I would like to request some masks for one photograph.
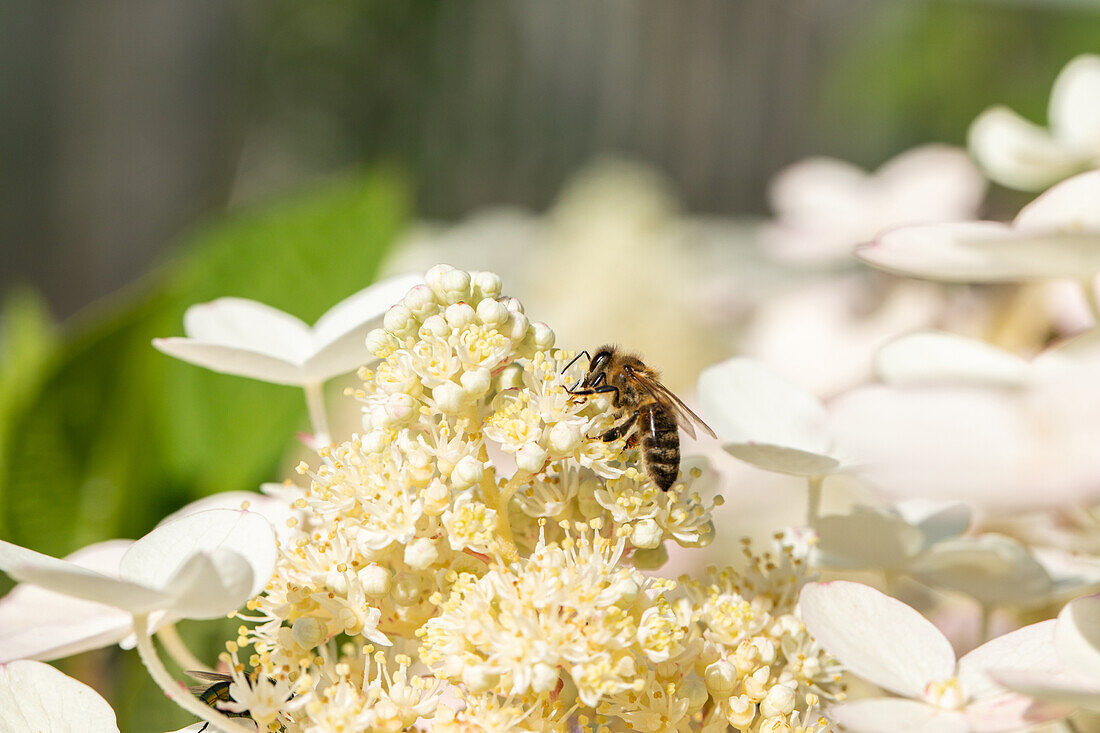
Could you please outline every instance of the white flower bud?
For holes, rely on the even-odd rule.
[[[490,389],[492,382],[492,373],[488,368],[482,367],[477,367],[463,373],[460,378],[461,383],[463,388],[469,397],[475,399],[479,398],[486,393]]]
[[[362,444],[365,451],[369,453],[381,453],[391,442],[383,429],[375,429],[362,435]]]
[[[556,687],[559,680],[559,675],[553,668],[542,662],[534,664],[531,671],[532,676],[531,687],[534,692],[538,694],[548,693]]]
[[[327,634],[327,626],[317,618],[305,616],[298,619],[293,622],[291,630],[292,637],[297,645],[306,649],[311,649],[324,642]]]
[[[420,599],[421,593],[421,587],[420,580],[416,575],[409,573],[401,573],[397,575],[392,591],[392,597],[398,605],[407,606],[413,605]]]
[[[504,298],[504,305],[509,312],[515,314],[517,313],[522,314],[525,312],[522,303],[516,298],[512,297]]]
[[[437,296],[442,297],[444,290],[442,280],[445,274],[455,269],[452,265],[441,264],[433,267],[428,270],[425,276],[425,282]]]
[[[449,508],[451,495],[450,491],[446,485],[437,478],[433,480],[421,493],[421,499],[425,513],[429,516],[440,516]],[[454,472],[452,471],[452,481],[454,478]]]
[[[439,554],[438,549],[435,542],[427,538],[418,538],[405,547],[404,557],[405,563],[415,570],[424,570],[429,567],[438,560]]]
[[[529,442],[520,447],[516,454],[516,464],[519,469],[528,473],[537,473],[541,471],[545,465],[547,458],[547,451],[535,442]]]
[[[369,596],[378,597],[387,595],[391,588],[391,574],[389,570],[375,563],[371,563],[358,572],[357,577],[364,593]]]
[[[753,701],[745,695],[740,695],[738,698],[729,700],[729,709],[727,717],[728,722],[738,730],[747,730],[752,723],[756,716],[756,706]]]
[[[445,382],[432,388],[432,397],[439,409],[443,412],[449,414],[453,414],[461,411],[467,405],[467,396],[464,390],[458,385],[453,382]]]
[[[373,428],[383,428],[391,425],[391,419],[388,413],[386,405],[380,404],[370,408],[370,423]]]
[[[634,523],[630,541],[636,548],[651,550],[657,547],[662,541],[664,534],[660,525],[653,518],[647,518]]]
[[[428,316],[437,312],[438,304],[435,294],[427,284],[415,286],[407,293],[402,302],[409,310],[413,315],[422,320]]]
[[[608,589],[608,592],[612,599],[611,602],[616,605],[624,608],[633,604],[641,591],[641,586],[632,578],[627,576],[616,579]]]
[[[473,456],[468,455],[459,460],[452,471],[450,475],[452,486],[456,489],[461,491],[479,483],[483,475],[483,464]]]
[[[493,298],[498,297],[502,289],[502,281],[499,275],[491,272],[478,272],[471,273],[473,282],[474,294],[480,298]]]
[[[474,694],[480,694],[489,690],[495,683],[498,676],[487,669],[485,665],[474,665],[470,664],[463,668],[461,674],[461,678],[468,691]]]
[[[663,543],[652,549],[638,549],[632,556],[634,566],[641,570],[656,570],[664,566],[668,560],[668,551]]]
[[[446,338],[450,335],[451,330],[445,318],[437,313],[429,316],[425,319],[419,330],[419,334],[425,338],[433,336],[441,338]]]
[[[570,455],[581,443],[583,438],[583,430],[580,424],[568,422],[558,422],[549,432],[549,444],[557,455]]]
[[[688,713],[691,714],[701,710],[703,706],[708,700],[709,694],[705,684],[698,676],[691,674],[683,680],[679,692],[680,696],[688,699]]]
[[[482,324],[492,327],[501,325],[507,321],[509,316],[509,312],[505,306],[497,300],[490,298],[485,298],[478,303],[476,311],[478,318]]]
[[[706,688],[715,699],[725,699],[730,697],[739,683],[736,667],[725,659],[720,659],[707,667],[704,674]]]
[[[381,328],[376,328],[368,332],[365,341],[366,347],[371,354],[376,358],[381,359],[388,357],[396,345],[396,341],[391,334]]]
[[[499,392],[511,389],[518,389],[523,387],[523,370],[521,366],[517,364],[511,364],[504,368],[497,377],[497,391]]]
[[[453,330],[459,330],[469,325],[475,321],[477,317],[476,310],[466,302],[449,305],[445,312],[445,317],[447,322]]]
[[[769,718],[789,715],[794,710],[796,701],[795,691],[784,685],[775,685],[769,691],[760,705],[760,713],[764,716]]]
[[[505,333],[514,343],[518,343],[522,341],[526,335],[529,325],[529,321],[523,313],[518,312],[512,314],[511,318],[505,327]]]
[[[771,669],[767,666],[762,666],[756,670],[744,680],[744,685],[745,693],[751,697],[754,701],[759,701],[764,699],[768,691],[768,682],[771,676]]]
[[[385,408],[388,419],[396,424],[402,424],[412,419],[417,413],[416,402],[410,395],[402,393],[397,393],[390,396],[387,400]]]
[[[531,333],[535,347],[541,350],[552,349],[556,339],[554,332],[546,323],[540,321],[531,324]]]
[[[401,337],[410,335],[416,326],[416,322],[410,310],[403,305],[398,304],[391,307],[386,313],[383,319],[383,325],[385,330],[396,336]]]
[[[451,270],[443,275],[441,282],[443,290],[444,302],[449,304],[470,299],[471,291],[471,278],[468,272],[460,270]]]

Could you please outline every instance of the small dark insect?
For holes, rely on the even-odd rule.
[[[618,423],[599,437],[607,443],[627,436],[626,447],[635,447],[640,439],[645,473],[662,490],[669,491],[679,474],[680,455],[679,427],[695,438],[694,424],[712,437],[717,437],[711,428],[658,380],[658,373],[643,363],[637,356],[620,351],[615,345],[601,346],[590,359],[587,372],[580,382],[567,390],[571,395],[582,396],[610,393]],[[566,370],[582,356],[589,356],[583,351],[562,372]]]
[[[193,670],[186,673],[194,678],[203,681],[209,684],[193,686],[189,688],[190,692],[200,699],[204,703],[231,718],[243,718],[252,719],[248,711],[234,712],[225,710],[220,707],[218,703],[231,703],[235,702],[230,694],[230,686],[233,682],[233,677],[223,674]],[[201,733],[207,729],[209,721],[198,731]]]

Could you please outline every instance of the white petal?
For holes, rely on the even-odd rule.
[[[289,501],[282,497],[247,491],[229,491],[210,495],[190,503],[160,521],[157,526],[163,525],[180,518],[203,511],[214,509],[247,510],[265,517],[273,527],[277,537],[285,536],[290,530],[286,523],[295,513]],[[284,488],[282,484],[272,484],[278,491]]]
[[[1015,670],[1007,671],[991,670],[990,674],[997,683],[1004,687],[1033,698],[1068,707],[1080,707],[1100,713],[1100,679],[1086,677],[1065,671],[1049,671]]]
[[[952,678],[955,668],[955,655],[949,642],[932,624],[912,608],[865,585],[843,581],[805,585],[800,597],[802,617],[812,637],[852,673],[887,690],[906,696],[920,698],[929,682]]]
[[[1080,156],[1054,138],[1047,130],[1026,120],[1006,107],[999,106],[988,109],[976,118],[969,129],[968,145],[976,160],[991,179],[1008,187],[1025,190],[1039,190],[1079,170]]]
[[[780,171],[769,184],[768,197],[772,208],[780,218],[788,221],[801,222],[848,220],[859,220],[867,203],[866,192],[869,174],[848,162],[826,157],[812,157],[800,161]]]
[[[969,505],[958,502],[944,502],[921,499],[914,499],[899,503],[894,506],[895,511],[909,523],[917,527],[924,537],[924,544],[926,548],[948,539],[962,535],[968,528],[972,520],[972,510]]]
[[[73,563],[47,556],[0,540],[0,568],[16,580],[33,584],[72,597],[109,605],[134,613],[146,613],[166,606],[171,600],[171,596],[159,590],[92,571]]]
[[[826,565],[836,567],[869,568],[897,568],[906,563],[924,547],[924,539],[922,533],[899,516],[867,507],[855,507],[850,515],[829,515],[821,518],[813,525],[818,534],[817,550],[822,554],[821,562]]]
[[[964,149],[939,144],[930,144],[917,147],[900,154],[880,167],[875,175],[875,183],[882,191],[882,228],[906,224],[929,223],[966,220],[974,217],[986,190],[986,180]]]
[[[253,569],[247,558],[231,550],[219,549],[212,551],[201,551],[188,557],[184,563],[165,583],[165,587],[173,593],[174,599],[168,610],[182,618],[203,619],[219,618],[240,608],[245,602],[256,594],[251,590],[255,576]]]
[[[735,358],[704,370],[699,380],[697,393],[701,411],[718,434],[726,450],[740,459],[769,470],[804,475],[817,475],[832,472],[840,463],[830,453],[831,441],[824,429],[825,409],[816,398],[794,386],[759,362],[745,358]]]
[[[986,642],[961,658],[958,665],[958,677],[967,695],[973,699],[990,697],[1004,692],[1003,688],[994,682],[988,674],[993,670],[1003,671],[1016,670],[1039,672],[1057,670],[1060,666],[1054,647],[1054,629],[1056,621],[1052,619],[1024,627]]]
[[[302,369],[298,364],[255,351],[185,338],[162,338],[153,340],[153,346],[163,353],[193,364],[221,373],[247,377],[277,384],[303,385],[307,380]]]
[[[922,332],[901,337],[889,343],[880,350],[874,359],[874,370],[881,380],[892,385],[931,384],[940,383],[965,384],[969,383],[1010,386],[1022,386],[1028,383],[1032,375],[1030,362],[984,342],[945,332]]]
[[[299,365],[312,351],[310,328],[296,317],[270,306],[247,299],[227,297],[189,307],[184,316],[184,331],[189,338],[203,342],[232,347],[261,354]]]
[[[1053,597],[1066,599],[1090,592],[1100,591],[1100,558],[1066,551],[1058,548],[1048,547],[1031,547],[1031,553],[1052,578],[1054,585],[1052,591]]]
[[[1059,614],[1055,631],[1055,643],[1059,656],[1071,671],[1095,680],[1100,681],[1100,595],[1090,595],[1075,600],[1066,605]]]
[[[965,715],[959,712],[945,710],[917,701],[901,699],[876,698],[835,705],[828,709],[828,717],[852,733],[882,733],[887,730],[896,733],[969,733],[969,728]]]
[[[277,554],[277,548],[271,524],[262,516],[253,512],[213,509],[188,515],[161,525],[134,543],[121,562],[120,575],[124,579],[156,588],[166,588],[170,580],[194,554],[229,550],[246,559],[252,570],[252,577],[249,589],[253,597],[263,589],[273,572]]]
[[[20,584],[0,600],[0,663],[21,659],[51,660],[118,643],[127,637],[133,628],[130,614],[111,606],[81,600],[26,584]],[[85,547],[65,559],[80,566],[110,575],[116,575],[119,561],[131,542],[127,540],[114,540]]]
[[[33,661],[18,661],[0,666],[0,730],[16,733],[82,733],[90,731],[105,733],[118,731],[115,714],[105,700],[91,688],[44,663]]]
[[[1053,85],[1050,102],[1049,114],[1052,131],[1058,139],[1083,152],[1100,155],[1100,55],[1087,54],[1076,57],[1063,68]]]
[[[920,581],[933,587],[953,590],[972,596],[984,605],[993,606],[1004,605],[1015,606],[1041,604],[1052,589],[1052,579],[1023,544],[1011,538],[994,534],[985,534],[975,538],[960,538],[940,543],[919,559],[911,569],[912,575]]]
[[[976,701],[967,706],[966,711],[971,733],[1005,733],[1032,730],[1035,725],[1063,718],[1072,711],[1065,707],[1052,705],[1016,694],[1006,694]]]
[[[1078,236],[1048,237],[1054,245],[1064,240],[1068,243],[1077,242],[1086,243],[1090,241],[1100,249],[1100,207],[1096,203],[1100,195],[1100,170],[1075,175],[1051,188],[1022,209],[1014,220],[1014,227],[1021,233],[1040,239],[1047,233],[1055,233]],[[1096,269],[1082,274],[1095,274]],[[1086,251],[1080,256],[1084,257],[1091,253]]]
[[[885,231],[869,244],[856,249],[856,256],[868,264],[885,271],[908,276],[953,282],[990,282],[1023,280],[1044,275],[1037,275],[1017,261],[1004,262],[992,247],[978,248],[972,245],[976,242],[999,243],[1017,235],[1010,226],[994,222],[964,222],[956,223],[907,226]]]

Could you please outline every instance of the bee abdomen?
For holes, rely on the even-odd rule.
[[[643,436],[642,443],[642,451],[644,466],[647,474],[663,491],[668,491],[675,481],[679,473],[680,453],[678,426],[673,418],[657,404],[650,404],[641,410],[638,419]]]

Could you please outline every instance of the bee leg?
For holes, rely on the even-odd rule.
[[[583,356],[587,358],[591,362],[591,357],[587,351],[582,351],[572,360],[565,366],[561,372],[563,374],[578,360]]]
[[[620,424],[611,428],[599,436],[602,441],[607,442],[611,442],[624,436],[634,425],[638,416],[638,412],[636,411]]]
[[[209,721],[207,721],[203,726],[203,727],[199,729],[197,733],[202,733],[207,729],[209,725]]]
[[[615,393],[614,402],[617,406],[619,401],[619,390],[617,386],[607,384],[592,388],[587,388],[567,389],[568,393],[575,396],[584,396],[614,392]]]
[[[635,431],[628,437],[624,445],[624,447],[628,449],[632,449],[636,447],[639,441],[640,432]]]

